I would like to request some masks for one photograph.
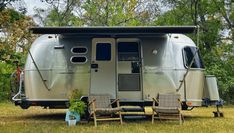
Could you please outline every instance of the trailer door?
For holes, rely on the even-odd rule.
[[[107,94],[111,95],[112,98],[116,98],[116,68],[115,45],[115,39],[111,38],[94,38],[92,41],[92,50],[91,69],[91,83],[90,94]]]
[[[117,51],[118,59],[117,63],[118,85],[118,90],[117,94],[118,98],[122,99],[131,100],[142,100],[143,96],[142,92],[142,76],[141,59],[141,48],[139,39],[131,38],[120,38],[118,39],[117,40]]]

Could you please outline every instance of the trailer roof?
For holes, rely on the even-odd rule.
[[[177,33],[191,33],[195,32],[197,27],[195,26],[138,26],[136,27],[38,27],[30,28],[31,32],[35,34],[97,34],[95,35],[102,34],[120,34],[118,35],[125,34],[158,34]]]

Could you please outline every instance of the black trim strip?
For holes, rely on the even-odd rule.
[[[138,27],[38,27],[28,29],[30,30],[35,34],[84,34],[101,35],[118,34],[116,35],[127,34],[155,34],[178,33],[192,33],[196,31],[197,27],[195,26],[144,26],[140,26]]]

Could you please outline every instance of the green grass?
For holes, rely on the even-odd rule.
[[[96,133],[110,133],[121,132],[128,133],[135,132],[139,133],[160,132],[166,133],[170,132],[175,133],[175,132],[184,133],[202,133],[200,132],[209,133],[217,133],[234,132],[234,106],[224,106],[221,110],[224,114],[225,118],[214,118],[212,113],[215,109],[214,107],[204,108],[196,108],[191,111],[182,111],[185,116],[185,122],[181,125],[178,124],[178,121],[161,121],[157,120],[152,125],[150,119],[146,120],[124,120],[124,124],[122,126],[118,121],[112,122],[106,122],[98,123],[98,127],[94,128],[92,120],[90,123],[83,123],[78,125],[74,127],[68,127],[64,121],[65,114],[65,110],[61,110],[43,109],[39,107],[32,107],[26,110],[21,109],[20,107],[16,107],[11,103],[0,103],[0,132],[3,133],[11,132],[42,133],[60,132],[63,133],[81,132]]]

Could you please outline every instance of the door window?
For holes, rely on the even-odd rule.
[[[107,61],[111,60],[111,44],[109,43],[97,43],[96,46],[96,60],[99,61]]]
[[[121,61],[138,61],[139,59],[139,55],[138,42],[119,42],[118,45],[118,60]]]

